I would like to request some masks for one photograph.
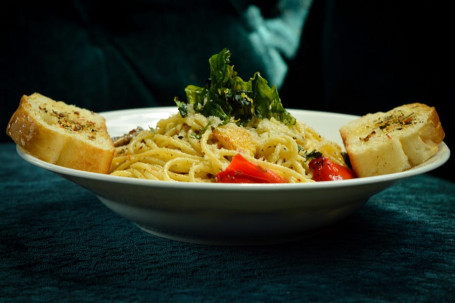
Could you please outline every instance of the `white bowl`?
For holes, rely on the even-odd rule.
[[[47,163],[28,154],[18,148],[18,154],[28,162],[56,173],[90,190],[109,208],[118,214],[132,220],[142,229],[152,234],[176,240],[206,244],[225,245],[248,245],[278,243],[299,239],[348,216],[358,209],[373,195],[392,185],[398,180],[425,173],[442,165],[449,159],[450,151],[445,143],[441,143],[439,152],[423,164],[404,172],[372,177],[338,181],[296,184],[206,184],[143,180],[99,174],[71,169]],[[112,136],[121,135],[138,126],[144,127],[155,126],[157,121],[177,112],[176,107],[160,107],[107,112],[101,114],[106,117],[108,129]],[[342,144],[338,129],[344,124],[358,116],[331,113],[299,110],[289,110],[297,119],[306,123],[314,128],[325,137]]]

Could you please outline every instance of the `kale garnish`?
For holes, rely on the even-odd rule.
[[[238,76],[233,65],[230,65],[230,59],[231,53],[228,49],[224,49],[220,52],[210,57],[209,61],[210,69],[210,76],[204,88],[193,85],[188,85],[185,89],[187,101],[182,101],[176,96],[174,100],[182,117],[187,116],[188,112],[187,104],[192,104],[195,111],[206,116],[214,116],[218,117],[225,123],[230,122],[232,116],[235,122],[241,125],[245,125],[255,117],[262,118],[274,118],[288,125],[293,125],[296,121],[294,117],[283,107],[276,86],[269,87],[268,82],[257,72],[247,82]]]

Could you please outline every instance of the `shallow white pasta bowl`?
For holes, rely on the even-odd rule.
[[[383,190],[399,180],[428,172],[444,164],[450,158],[450,151],[445,143],[441,143],[439,152],[423,164],[404,172],[380,176],[339,181],[297,184],[203,184],[143,180],[85,172],[58,166],[37,159],[18,148],[19,155],[28,162],[56,173],[92,191],[104,205],[118,214],[133,221],[142,229],[152,234],[176,240],[206,244],[225,245],[248,245],[277,243],[299,239],[346,217],[358,209],[373,195]],[[113,136],[119,136],[138,126],[146,128],[155,126],[157,121],[177,112],[176,107],[162,107],[115,111],[102,113],[106,118],[109,132]],[[323,136],[338,143],[342,143],[338,131],[340,126],[357,117],[343,114],[298,110],[289,110],[297,119],[310,125]]]

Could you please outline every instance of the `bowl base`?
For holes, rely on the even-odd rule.
[[[240,237],[236,236],[228,237],[230,236],[222,237],[212,237],[208,236],[204,237],[197,237],[190,235],[177,234],[157,229],[143,224],[135,223],[141,230],[152,235],[175,241],[184,242],[195,244],[218,246],[254,246],[275,245],[298,241],[315,236],[321,233],[322,229],[307,231],[297,234],[265,236],[252,236]]]

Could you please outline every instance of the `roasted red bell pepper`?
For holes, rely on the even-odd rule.
[[[236,154],[232,159],[231,163],[225,170],[221,172],[216,175],[216,181],[220,183],[288,183],[288,181],[270,170],[262,167],[251,162],[244,158],[241,154]]]
[[[353,172],[350,168],[331,162],[327,157],[321,156],[310,161],[309,166],[313,173],[313,180],[318,181],[329,181],[351,179],[356,177]]]

